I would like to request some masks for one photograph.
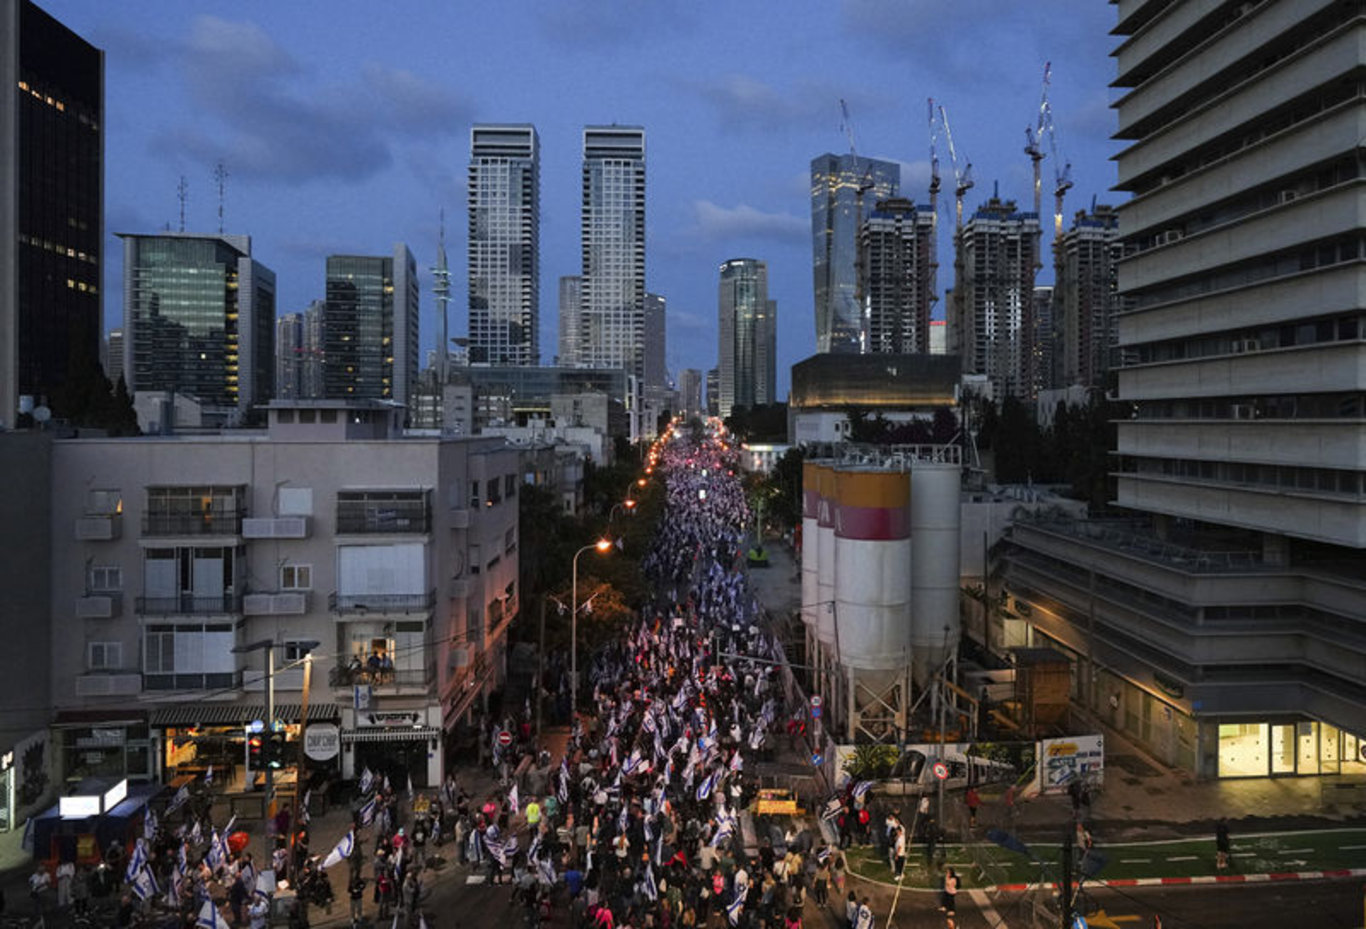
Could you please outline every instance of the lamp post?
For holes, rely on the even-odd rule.
[[[619,511],[623,510],[632,515],[637,504],[635,499],[628,498],[627,500],[614,504],[609,511],[608,525]]]
[[[612,542],[605,538],[580,548],[574,555],[572,561],[571,602],[571,712],[577,712],[578,683],[579,683],[577,664],[577,613],[578,609],[577,592],[577,568],[579,555],[594,549],[601,554],[607,553],[612,548]]]

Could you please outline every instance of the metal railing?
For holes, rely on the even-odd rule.
[[[425,500],[416,502],[399,501],[387,502],[381,505],[349,501],[338,503],[336,515],[336,532],[340,534],[423,534],[431,531],[431,515],[430,508]]]
[[[142,519],[142,534],[147,536],[240,535],[242,520],[245,515],[244,511],[220,511],[212,510],[206,512],[184,513],[144,512]]]
[[[333,668],[329,674],[329,685],[335,687],[344,687],[362,685],[377,687],[425,687],[431,683],[432,678],[427,669],[396,669],[388,668],[374,669],[369,667],[355,668],[341,666]]]
[[[413,594],[343,594],[336,592],[329,594],[329,611],[335,613],[418,613],[431,610],[435,604],[435,589],[425,593]]]
[[[155,597],[138,597],[134,603],[137,614],[163,616],[167,615],[241,613],[241,596],[235,592],[212,596],[182,595]]]
[[[1142,530],[1146,523],[1133,520],[1079,520],[1048,513],[1028,514],[1022,512],[1014,518],[1016,522],[1089,542],[1136,557],[1188,571],[1217,573],[1264,570],[1268,568],[1258,550],[1217,550],[1196,548],[1162,540]]]

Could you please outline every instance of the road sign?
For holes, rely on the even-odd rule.
[[[941,781],[947,779],[949,771],[946,764],[942,761],[937,761],[932,765],[932,770],[935,777]]]
[[[513,740],[511,733],[507,730],[502,730],[498,733],[497,740],[500,746],[507,747],[511,745]]]
[[[1076,915],[1071,925],[1071,929],[1088,929],[1088,923],[1084,916]]]
[[[823,763],[823,756],[820,752],[812,753],[811,760],[812,765],[819,768]]]
[[[813,709],[818,709],[823,705],[823,701],[820,695],[812,695],[809,700],[810,704]]]

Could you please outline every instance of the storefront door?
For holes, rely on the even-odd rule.
[[[1297,744],[1296,727],[1292,724],[1271,725],[1270,757],[1271,763],[1271,774],[1295,774],[1295,768]]]

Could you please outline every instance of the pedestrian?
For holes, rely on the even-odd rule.
[[[33,903],[35,912],[42,913],[42,894],[50,887],[51,879],[44,865],[38,864],[28,881],[30,897]]]
[[[1228,868],[1230,856],[1230,833],[1226,819],[1220,819],[1216,826],[1216,864],[1218,870],[1224,870]]]
[[[950,866],[945,871],[941,895],[940,910],[951,917],[955,915],[956,897],[959,883],[959,879],[954,868]]]
[[[1016,786],[1012,783],[1006,789],[1004,800],[1006,808],[1008,823],[1013,826],[1017,815],[1016,796]]]
[[[859,903],[855,892],[851,890],[848,894],[845,906],[846,922],[849,929],[856,929],[858,921],[859,911]]]
[[[56,905],[58,909],[64,909],[70,905],[72,884],[75,876],[75,865],[73,861],[65,860],[56,867]]]
[[[974,828],[977,823],[977,812],[981,802],[980,796],[974,787],[968,786],[965,796],[965,801],[969,814],[969,825]]]
[[[359,872],[353,872],[348,888],[348,892],[350,900],[350,912],[353,929],[357,929],[360,925],[363,915],[364,890],[367,882]]]
[[[893,842],[893,859],[895,880],[901,881],[903,877],[906,858],[906,837],[904,828],[896,826]]]
[[[266,929],[269,915],[270,905],[268,898],[258,894],[248,911],[249,923],[249,929]]]
[[[858,908],[854,929],[873,929],[874,921],[873,913],[869,904],[869,898],[865,896]]]
[[[828,888],[831,876],[831,870],[829,860],[829,850],[823,848],[826,854],[822,858],[820,852],[817,853],[817,867],[815,873],[813,888],[816,904],[823,908],[827,906],[828,900]]]

